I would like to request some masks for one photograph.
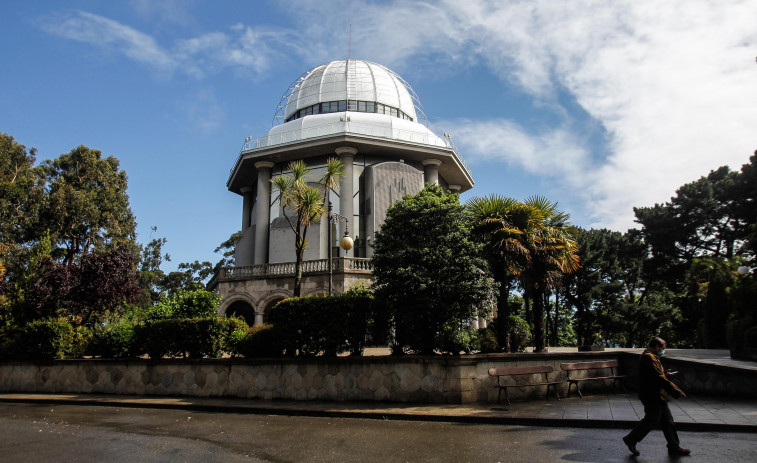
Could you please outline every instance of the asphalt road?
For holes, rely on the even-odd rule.
[[[579,429],[332,418],[320,418],[104,407],[75,405],[1,404],[0,409],[0,462],[107,462],[326,462],[586,462],[669,462],[661,432],[654,432],[638,446],[643,455],[636,458],[630,456],[620,440],[625,431],[609,429]],[[733,463],[757,461],[757,440],[753,434],[705,433],[680,433],[683,445],[692,448],[692,456],[680,459],[685,462],[724,462]]]

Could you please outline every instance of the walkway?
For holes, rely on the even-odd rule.
[[[572,427],[631,428],[643,415],[643,407],[632,394],[599,394],[570,398],[514,402],[510,405],[502,404],[471,404],[467,405],[334,402],[232,399],[228,398],[168,397],[100,395],[0,393],[0,402],[82,404],[138,408],[166,408],[216,412],[312,416],[349,417],[433,421]],[[757,400],[703,397],[691,397],[687,399],[671,402],[671,409],[680,430],[695,431],[757,432]]]

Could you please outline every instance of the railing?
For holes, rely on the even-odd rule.
[[[223,267],[220,273],[220,281],[228,280],[249,279],[260,279],[272,277],[294,276],[296,271],[296,262],[286,262],[284,263],[272,263],[247,266]],[[372,263],[370,259],[362,258],[343,258],[332,258],[332,270],[334,273],[355,272],[359,273],[372,271]],[[328,272],[328,259],[319,259],[317,260],[310,260],[302,262],[303,270],[303,275],[311,274],[324,273]]]
[[[456,149],[448,137],[439,137],[432,133],[393,128],[364,122],[357,122],[341,121],[311,127],[307,127],[257,138],[250,137],[246,138],[239,155],[239,159],[247,152],[272,146],[285,144],[313,138],[341,133],[348,133],[365,135],[380,138],[407,141],[420,144],[450,148],[465,169],[472,175],[471,169]]]

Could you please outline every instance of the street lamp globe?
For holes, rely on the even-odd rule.
[[[739,274],[744,275],[748,273],[750,269],[746,266],[739,266],[737,270]]]
[[[340,244],[340,246],[343,250],[348,251],[353,248],[354,244],[352,238],[345,233],[345,236],[341,239]]]

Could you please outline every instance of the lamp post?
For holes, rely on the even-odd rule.
[[[339,244],[341,248],[346,251],[351,250],[354,244],[352,238],[348,235],[347,217],[332,212],[332,204],[330,200],[328,202],[328,219],[329,223],[327,236],[328,242],[328,265],[329,269],[328,286],[328,294],[332,295],[333,279],[333,258],[331,225],[339,223],[341,221],[345,222],[345,232]]]

